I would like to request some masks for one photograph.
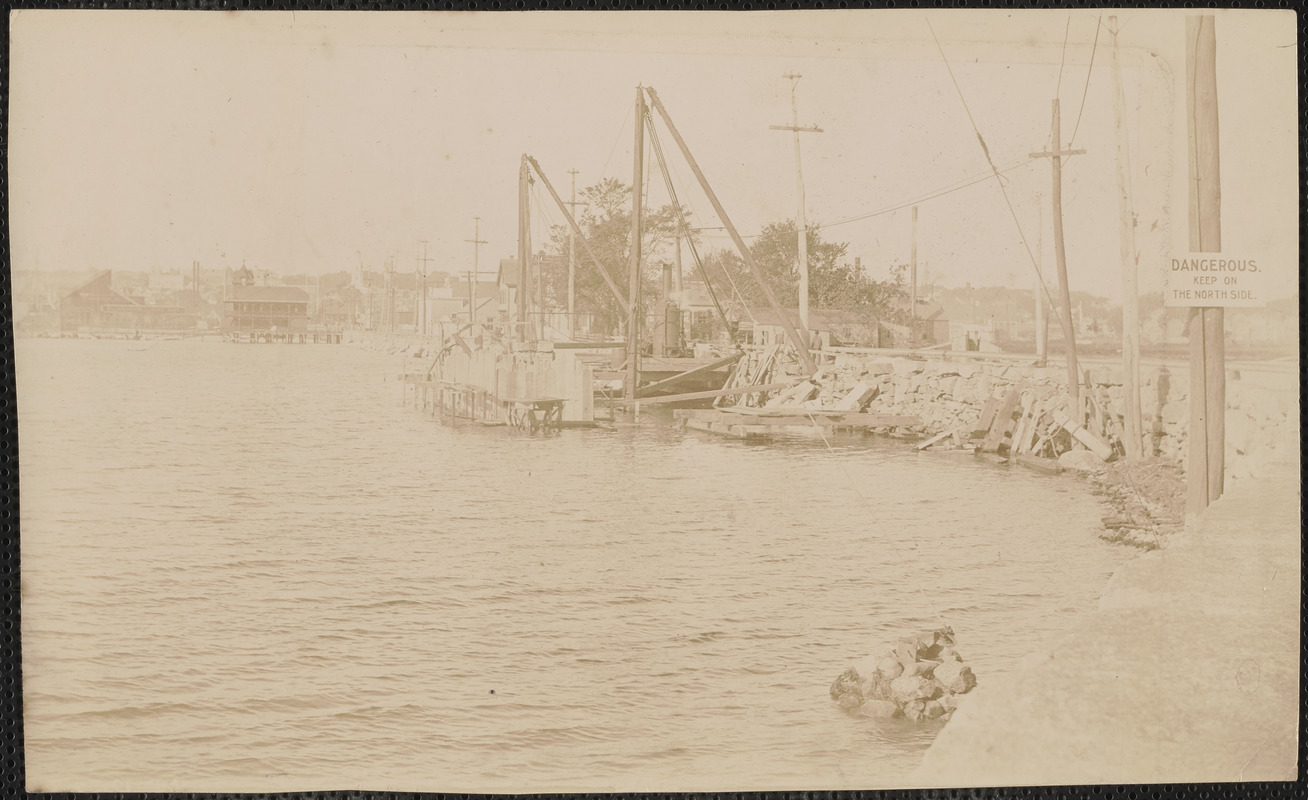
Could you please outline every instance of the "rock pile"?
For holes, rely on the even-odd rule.
[[[953,630],[947,627],[902,640],[881,655],[864,658],[841,674],[831,686],[830,696],[845,710],[879,718],[903,717],[915,721],[949,717],[957,706],[958,697],[975,687],[977,678],[955,650]]]
[[[987,401],[1022,383],[1038,397],[1066,396],[1066,372],[1060,367],[1040,367],[1027,364],[943,359],[939,357],[914,358],[840,352],[816,374],[807,378],[814,388],[804,402],[787,404],[813,408],[834,408],[855,393],[862,411],[919,416],[923,424],[915,431],[926,436],[970,427],[977,422]],[[1278,392],[1239,380],[1234,372],[1227,380],[1228,463],[1235,478],[1258,474],[1268,451],[1283,438],[1298,438],[1293,393]],[[1165,369],[1145,369],[1142,374],[1141,403],[1146,454],[1180,466],[1185,460],[1189,420],[1188,385]],[[1102,417],[1120,417],[1124,407],[1123,374],[1119,367],[1092,367],[1086,370],[1084,395],[1092,397]],[[1094,460],[1074,441],[1060,442],[1057,455],[1073,452],[1063,467],[1103,469],[1102,459]],[[1115,426],[1095,432],[1108,441],[1120,433]]]

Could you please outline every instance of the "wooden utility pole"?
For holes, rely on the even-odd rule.
[[[394,277],[394,256],[392,256],[386,261],[385,284],[385,289],[386,305],[384,310],[385,314],[387,332],[393,332],[395,328],[395,289],[393,275]]]
[[[418,335],[426,335],[429,327],[427,316],[427,281],[429,260],[426,240],[420,240],[422,247],[422,254],[418,259],[419,265],[419,274],[418,308],[415,317],[415,327]],[[319,312],[321,315],[321,302],[319,298]],[[320,284],[318,293],[320,296]]]
[[[641,228],[642,204],[644,132],[646,114],[643,90],[640,86],[636,87],[634,137],[630,256],[629,265],[629,297],[627,343],[628,378],[626,384],[626,401],[635,401],[639,370],[638,364],[639,352],[641,294]]]
[[[569,230],[568,275],[568,284],[567,307],[569,319],[569,335],[572,340],[576,338],[575,282],[575,233],[570,226]],[[568,204],[570,210],[574,218],[576,206],[587,204],[576,202],[576,177],[578,170],[573,168],[568,170],[571,177],[571,199]]]
[[[573,215],[568,209],[568,204],[561,199],[537,161],[532,156],[525,156],[526,161],[535,172],[569,224],[571,232],[579,241],[613,295],[618,302],[621,308],[626,309],[628,305],[627,299],[597,255],[580,229]]]
[[[918,208],[915,204],[912,208],[911,219],[910,273],[910,326],[912,341],[912,347],[916,348],[922,341],[917,329],[917,230]]]
[[[809,331],[809,273],[805,192],[802,174],[800,138],[799,133],[804,132],[823,133],[822,129],[816,125],[800,127],[798,121],[796,92],[798,80],[803,76],[795,73],[787,73],[783,77],[792,81],[791,91],[792,107],[792,124],[788,126],[774,125],[768,127],[772,130],[793,131],[798,201],[798,244],[799,268],[798,307],[801,327],[807,340],[811,339]]]
[[[1138,258],[1135,245],[1135,225],[1131,188],[1129,138],[1125,121],[1126,107],[1122,79],[1117,35],[1118,29],[1116,16],[1109,16],[1108,23],[1113,40],[1111,54],[1114,83],[1114,116],[1117,152],[1117,179],[1119,198],[1122,307],[1122,349],[1124,384],[1124,420],[1125,454],[1129,460],[1143,457],[1143,429],[1141,416],[1139,319],[1138,300]]]
[[[682,254],[681,246],[682,240],[682,234],[681,227],[679,224],[676,236],[675,243],[674,280],[673,290],[678,299],[678,303],[684,303],[683,290],[683,277]]]
[[[469,282],[469,303],[470,325],[475,324],[476,316],[476,288],[480,273],[479,266],[479,248],[481,244],[489,244],[484,240],[480,240],[479,231],[479,216],[474,216],[474,239],[465,241],[474,244],[474,257],[473,268]]]
[[[527,156],[524,155],[520,165],[519,182],[519,209],[518,242],[519,275],[516,308],[517,323],[515,327],[518,334],[512,338],[520,337],[524,342],[527,337],[527,311],[529,288],[528,272],[529,268],[529,256],[531,251],[529,209],[529,183],[530,177]]]
[[[1059,101],[1056,97],[1052,102],[1052,151],[1029,153],[1032,158],[1052,158],[1052,209],[1056,258],[1059,283],[1062,327],[1065,344],[1070,398],[1075,420],[1080,424],[1084,419],[1079,400],[1080,383],[1070,299],[1070,291],[1067,274],[1062,212],[1062,159],[1068,156],[1085,153],[1084,149],[1061,149],[1061,117]]]
[[[1217,253],[1221,252],[1219,121],[1217,98],[1215,19],[1213,15],[1187,17],[1186,24],[1189,196],[1189,248],[1195,253]],[[1190,369],[1191,373],[1187,511],[1195,514],[1222,495],[1224,486],[1225,400],[1224,313],[1221,307],[1194,307],[1189,314]]]
[[[1037,206],[1038,216],[1036,258],[1035,299],[1035,342],[1037,359],[1043,367],[1047,359],[1048,349],[1048,316],[1049,306],[1047,292],[1043,277],[1043,213],[1042,198],[1037,194]]]
[[[806,337],[802,336],[792,323],[785,308],[780,306],[775,295],[766,278],[736,229],[680,134],[654,88],[645,87],[653,105],[665,122],[671,134],[714,209],[750,270],[773,311],[778,317],[788,337],[796,348],[798,357],[808,376],[817,372],[817,367],[809,351]]]

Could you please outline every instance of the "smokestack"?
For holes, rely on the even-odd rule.
[[[856,273],[861,273],[861,257],[855,255],[854,261],[854,265]]]

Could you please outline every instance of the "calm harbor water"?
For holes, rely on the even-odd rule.
[[[828,686],[849,663],[903,634],[948,622],[983,685],[1092,607],[1110,572],[1130,554],[1095,538],[1101,508],[1074,479],[1003,470],[964,457],[923,454],[892,440],[804,441],[763,447],[681,432],[656,420],[544,437],[470,426],[445,426],[399,404],[398,359],[343,346],[234,345],[215,342],[34,340],[18,343],[25,727],[28,786],[38,790],[269,790],[357,788],[448,791],[813,789],[894,786],[914,767],[939,726],[849,716],[829,701]]]

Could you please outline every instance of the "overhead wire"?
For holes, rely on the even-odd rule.
[[[658,136],[657,130],[647,109],[647,119],[651,145],[656,156],[660,171],[664,179],[670,200],[676,212],[679,230],[677,236],[681,237],[683,231],[689,232],[685,222],[684,215]],[[739,347],[735,334],[731,329],[730,322],[722,308],[697,251],[692,237],[687,234],[686,238],[692,258],[697,267],[716,310],[721,318],[733,345]]]
[[[1065,35],[1060,60],[1060,64],[1056,86],[1055,94],[1055,98],[1060,97],[1061,89],[1061,80],[1064,68],[1069,34],[1070,34],[1071,15],[1069,13],[1065,27]]]
[[[834,227],[891,213],[944,196],[988,180],[994,176],[994,172],[986,172],[981,174],[960,180],[918,196],[872,211],[837,220],[829,223],[813,223],[808,227],[818,230]],[[1005,174],[1040,160],[1026,157],[1009,165],[998,168],[999,174]],[[696,227],[696,231],[709,231],[724,230],[723,226]],[[746,239],[758,238],[762,233],[742,235]],[[729,238],[712,236],[709,238]]]
[[[687,204],[690,214],[697,227],[686,226],[686,238],[692,257],[696,262],[706,286],[712,294],[712,287],[702,260],[695,245],[695,240],[691,233],[700,233],[714,228],[707,227],[693,205]],[[729,269],[723,266],[722,271],[730,285],[736,301],[744,312],[753,322],[757,321]],[[663,162],[670,171],[674,189],[679,185],[682,195],[689,196],[689,192],[686,188],[686,182],[682,180],[674,165],[664,157]],[[661,153],[661,142],[658,138],[657,130],[653,128],[652,136]],[[726,326],[731,330],[725,313],[718,311]],[[729,239],[730,237],[708,236],[704,238],[716,238]],[[757,238],[754,236],[742,238]]]
[[[1069,143],[1069,148],[1075,140],[1084,109],[1095,56],[1097,49],[1097,43],[1102,26],[1102,12],[1097,21],[1097,25],[1088,67],[1087,68],[1086,80],[1076,122]]]
[[[601,180],[605,177],[609,165],[616,150],[618,144],[626,130],[627,123],[634,114],[634,104],[628,105],[626,114],[603,165],[597,174],[600,176]]]
[[[1063,327],[1064,322],[1058,304],[1053,297],[1041,274],[1038,263],[1031,248],[1008,194],[1003,180],[994,166],[993,162],[969,110],[967,115],[976,136],[994,173],[995,178],[1018,232],[1021,241],[1027,253],[1038,282],[1050,305],[1050,309]],[[928,18],[926,23],[962,103],[967,111],[966,99]],[[1070,326],[1070,320],[1066,321]]]
[[[985,181],[994,176],[989,172],[957,182],[939,190],[874,211],[827,223],[816,224],[809,227],[820,229],[834,227],[890,213],[938,198]],[[999,174],[1004,174],[1033,163],[1039,159],[1027,158],[997,170]]]

